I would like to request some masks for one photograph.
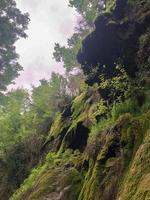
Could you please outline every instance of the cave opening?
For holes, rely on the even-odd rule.
[[[68,148],[75,150],[77,150],[77,149],[81,152],[83,152],[84,151],[86,147],[89,134],[89,129],[82,124],[82,122],[78,123],[78,124],[75,131],[73,133],[69,134],[69,137],[67,138]]]

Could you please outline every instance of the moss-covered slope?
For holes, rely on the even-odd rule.
[[[149,199],[150,191],[149,185],[150,161],[150,142],[150,111],[146,110],[142,111],[145,105],[143,105],[138,113],[132,113],[127,108],[128,114],[125,110],[117,119],[111,116],[105,118],[106,106],[100,100],[100,96],[97,94],[96,89],[90,89],[87,93],[83,93],[75,99],[70,110],[70,116],[66,117],[63,113],[57,115],[44,147],[49,151],[43,164],[34,169],[28,179],[23,183],[21,187],[10,199],[11,200],[62,200],[114,200],[127,200],[131,199],[135,200],[139,199],[140,200]]]
[[[150,200],[150,105],[149,76],[149,69],[150,59],[149,54],[150,46],[149,42],[150,34],[150,4],[148,0],[120,0],[112,1],[110,0],[106,2],[106,11],[99,16],[95,23],[97,28],[83,41],[83,47],[78,57],[81,62],[84,73],[86,74],[90,84],[80,95],[76,97],[70,105],[61,113],[57,113],[56,117],[52,125],[42,149],[47,154],[41,164],[33,170],[31,174],[9,200]],[[100,76],[102,72],[106,72],[106,78],[112,79],[116,72],[113,67],[117,64],[121,64],[123,66],[130,78],[126,83],[130,86],[130,97],[117,99],[121,92],[127,92],[128,88],[124,87],[123,91],[119,90],[121,87],[121,81],[116,90],[110,86],[108,91],[104,87],[110,82],[105,80],[100,86]],[[99,43],[103,45],[94,47],[94,45]],[[100,66],[95,67],[98,62]],[[129,81],[134,82],[133,86]],[[99,29],[99,25],[104,29]],[[93,56],[95,60],[93,64]]]

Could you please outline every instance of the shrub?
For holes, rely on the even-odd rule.
[[[123,102],[118,103],[114,103],[112,109],[111,113],[112,117],[114,120],[118,118],[121,114],[126,113],[130,113],[135,114],[139,111],[139,107],[138,103],[136,99],[131,99],[127,100]]]

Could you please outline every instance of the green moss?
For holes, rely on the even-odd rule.
[[[10,199],[11,200],[44,200],[45,196],[50,198],[52,194],[53,195],[59,196],[60,192],[62,192],[64,196],[69,196],[68,200],[73,200],[77,199],[77,195],[78,196],[82,186],[82,181],[83,177],[82,176],[76,169],[80,166],[82,165],[83,159],[83,158],[80,152],[76,151],[73,154],[73,152],[69,150],[61,154],[49,153],[46,158],[45,163],[32,171],[31,175],[25,181],[21,187]]]
[[[71,128],[71,122],[69,118],[63,119],[62,120],[62,115],[61,113],[57,113],[53,123],[51,127],[50,131],[45,143],[46,145],[50,143],[50,145],[52,140],[55,144],[54,146],[53,144],[53,149],[58,149],[62,146],[61,145],[63,138],[67,132],[67,131],[69,124]],[[72,124],[73,126],[73,123]]]
[[[116,5],[116,0],[107,0],[106,3],[106,12],[112,12],[114,9]]]
[[[69,187],[64,196],[66,198],[64,199],[73,200],[77,200],[82,187],[83,182],[83,178],[82,177],[78,171],[76,169],[72,168],[65,176],[63,181],[64,187],[67,185]]]
[[[99,101],[93,104],[92,105],[89,109],[88,114],[88,115],[94,125],[95,124],[97,123],[96,117],[98,116],[101,116],[106,113],[107,113],[107,108],[104,101],[102,100]]]
[[[148,149],[150,121],[150,112],[143,113],[146,109],[142,109],[138,106],[137,101],[131,100],[115,104],[112,110],[112,115],[108,114],[108,110],[104,102],[99,95],[97,91],[97,85],[88,91],[82,93],[79,97],[75,98],[72,107],[72,115],[69,121],[69,127],[66,117],[64,121],[62,114],[58,113],[51,128],[48,140],[52,138],[57,141],[57,140],[66,126],[67,127],[63,141],[60,150],[57,152],[49,152],[41,165],[32,171],[31,175],[28,178],[10,199],[11,200],[34,200],[55,199],[59,198],[67,200],[94,200],[117,199],[118,194],[118,200],[137,200],[135,199],[144,200],[141,198],[148,198],[149,193],[148,189],[149,173],[150,173],[148,164],[149,156]],[[70,146],[66,146],[67,142],[66,138],[68,137],[71,143],[78,142],[78,137],[80,141],[80,131],[81,126],[88,129],[88,140],[86,146],[82,152],[69,150]],[[72,137],[75,133],[77,137]],[[129,184],[129,188],[125,187]],[[142,189],[145,185],[146,189]],[[146,163],[144,167],[144,162]]]
[[[82,94],[74,99],[72,107],[73,115],[72,114],[73,119],[78,117],[78,115],[80,115],[85,108],[86,105],[85,100],[86,92],[83,92]]]
[[[112,195],[117,196],[117,189],[119,188],[118,198],[122,200],[127,200],[129,199],[134,200],[148,198],[149,192],[149,176],[150,170],[149,163],[150,159],[149,148],[150,131],[148,130],[150,127],[150,112],[146,113],[138,116],[133,116],[130,114],[125,114],[118,118],[113,125],[111,120],[104,123],[105,125],[103,130],[102,127],[102,122],[97,125],[96,129],[92,128],[91,137],[96,139],[92,140],[89,139],[85,152],[81,153],[77,151],[68,150],[63,153],[49,153],[46,157],[45,163],[34,170],[30,176],[13,196],[10,200],[44,200],[45,197],[51,199],[53,195],[57,199],[61,192],[63,198],[69,200],[98,200],[101,198],[102,200],[109,199]],[[89,164],[87,169],[82,172],[78,171],[78,169],[82,169],[84,165],[83,164],[86,158]],[[110,154],[110,150],[112,150],[117,153]],[[89,154],[88,148],[92,148]],[[116,188],[114,192],[114,187]]]
[[[74,136],[78,133],[76,133],[78,125],[82,124],[90,130],[93,126],[93,125],[97,126],[97,117],[100,117],[106,114],[108,110],[104,100],[102,100],[98,91],[98,85],[94,85],[94,86],[89,88],[89,90],[84,92],[79,96],[74,99],[72,107],[72,118],[71,123],[67,131],[62,143],[60,151],[63,152],[67,145],[66,144],[66,138],[74,138]]]
[[[114,103],[111,114],[112,114],[113,119],[115,120],[121,115],[125,113],[129,113],[134,114],[138,113],[140,109],[138,103],[136,99],[128,99],[130,100],[126,100],[125,102],[118,103]]]
[[[94,200],[92,199],[99,200],[96,197],[96,190],[99,188],[97,187],[99,183],[99,177],[98,175],[100,171],[99,166],[97,164],[91,163],[91,165],[87,174],[85,178],[84,184],[80,194],[78,200]]]
[[[58,142],[60,148],[58,152],[49,152],[44,160],[42,156],[42,163],[32,171],[30,175],[10,199],[11,200],[38,200],[53,199],[76,200],[104,200],[108,199],[125,200],[150,200],[150,103],[149,82],[150,52],[150,30],[149,26],[150,12],[150,4],[148,0],[127,0],[127,6],[124,10],[124,17],[120,20],[113,12],[118,1],[118,10],[122,1],[110,0],[105,0],[106,6],[105,11],[100,13],[101,17],[101,22],[105,32],[113,36],[107,41],[112,44],[115,39],[120,46],[120,57],[117,62],[128,63],[126,69],[130,71],[129,65],[134,72],[134,66],[137,66],[139,71],[139,84],[134,90],[137,88],[137,96],[140,97],[139,92],[142,96],[141,103],[134,98],[121,102],[114,103],[110,112],[111,105],[108,106],[108,102],[103,101],[99,93],[102,89],[107,92],[112,103],[115,97],[116,90],[127,94],[129,79],[121,79],[117,77],[113,79],[103,80],[100,85],[87,86],[81,94],[72,101],[71,116],[66,117],[61,113],[57,113],[47,139],[46,143],[52,141],[54,145]],[[88,140],[84,144],[82,152],[70,150],[70,145],[67,145],[68,139],[71,145],[79,142],[81,138],[80,132],[83,133],[87,127],[88,133]],[[89,21],[93,21],[97,15],[97,2],[96,0],[91,10],[87,13]],[[87,79],[92,80],[96,77],[100,76],[99,72],[102,71],[97,67],[92,67]],[[94,29],[86,30],[85,39],[87,34],[90,41],[90,33]],[[81,46],[82,41],[79,41],[75,46],[76,51]],[[117,55],[109,55],[111,60],[115,60]],[[114,93],[114,97],[110,95],[108,91]],[[80,130],[81,126],[86,128]],[[113,89],[107,91],[111,87]],[[146,94],[144,99],[144,93]]]
[[[99,89],[97,84],[96,83],[93,87],[89,87],[87,91],[83,92],[82,94],[74,99],[72,107],[72,117],[73,121],[72,123],[72,127],[75,127],[75,124],[82,121],[86,121],[90,122],[90,120],[92,124],[96,122],[96,116],[101,115],[102,115],[107,112],[107,106],[106,106],[104,101],[102,100],[100,95],[98,91],[98,89]]]
[[[89,168],[89,170],[87,173],[82,190],[79,197],[79,200],[89,200],[110,199],[114,194],[114,198],[117,194],[117,187],[123,182],[124,188],[127,184],[122,181],[126,179],[130,165],[139,147],[142,143],[146,132],[150,126],[150,117],[149,113],[141,115],[135,117],[130,114],[124,114],[119,118],[108,132],[103,130],[99,129],[99,135],[98,132],[98,128],[95,130],[93,129],[96,134],[89,138],[87,147],[86,152],[90,155],[89,159],[95,159],[94,157],[96,156],[96,162],[93,161]],[[118,156],[111,154],[109,156],[109,152],[113,150],[114,148],[118,149],[117,152]],[[116,145],[119,140],[121,145],[119,149]],[[98,155],[94,153],[98,151]],[[113,190],[115,186],[115,191]],[[144,197],[142,195],[141,199]],[[126,199],[130,199],[129,197]]]
[[[64,124],[62,122],[62,118],[61,113],[57,113],[55,118],[54,121],[54,122],[50,130],[50,132],[48,136],[47,140],[50,140],[52,137],[55,138],[60,134],[63,128]]]
[[[145,138],[143,142],[139,147],[133,159],[131,166],[128,171],[125,177],[125,179],[122,185],[118,199],[121,200],[129,200],[127,199],[135,200],[139,200],[148,199],[150,195],[150,187],[149,183],[150,177],[150,164],[149,166],[150,160],[150,145],[149,147],[150,139],[150,130],[148,130],[146,134]]]

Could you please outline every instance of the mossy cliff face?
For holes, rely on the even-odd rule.
[[[82,47],[79,52],[77,56],[78,61],[81,65],[84,72],[87,76],[87,83],[91,85],[96,82],[99,82],[99,76],[101,73],[105,73],[107,77],[114,77],[117,73],[116,68],[116,63],[121,63],[124,67],[129,76],[133,78],[137,75],[137,72],[142,72],[144,68],[148,70],[149,66],[149,35],[150,13],[150,2],[146,0],[119,0],[113,1],[109,0],[111,1],[106,1],[106,11],[97,18],[95,22],[95,30],[88,36],[84,39],[82,43]]]
[[[121,199],[125,200],[132,199],[136,200],[137,199],[148,199],[150,192],[149,183],[148,183],[150,168],[149,163],[150,155],[148,149],[150,148],[148,140],[149,136],[149,130],[145,130],[145,127],[149,127],[150,112],[138,118],[135,118],[128,114],[126,114],[119,118],[115,125],[111,128],[109,128],[99,134],[99,145],[97,144],[100,150],[95,151],[95,155],[96,159],[92,161],[91,165],[86,176],[86,178],[80,194],[79,199],[83,199],[90,200],[94,199],[97,200]]]
[[[69,106],[61,113],[57,113],[56,117],[52,125],[45,143],[42,150],[46,155],[44,159],[25,181],[9,200],[150,200],[150,105],[149,76],[149,64],[150,60],[149,55],[150,46],[149,42],[150,34],[150,2],[147,0],[127,0],[106,1],[106,2],[106,12],[102,13],[95,22],[96,28],[83,42],[83,47],[81,52],[79,52],[78,58],[82,66],[83,70],[92,86],[88,86],[79,96],[75,98]],[[98,84],[94,84],[99,78],[101,72],[105,72],[108,79],[115,75],[114,64],[120,63],[124,66],[126,71],[133,79],[140,80],[143,88],[142,102],[139,98],[130,99],[115,104],[111,103],[104,98],[102,92]],[[105,66],[103,70],[100,64],[97,69],[95,67],[99,62]],[[141,73],[137,79],[136,72]],[[93,46],[98,43],[100,46]]]
[[[128,199],[139,200],[149,199],[150,191],[149,185],[150,161],[150,140],[150,111],[146,110],[135,114],[131,113],[123,113],[116,120],[111,116],[107,118],[105,116],[107,110],[95,88],[83,93],[73,101],[70,111],[70,116],[66,117],[63,112],[62,114],[58,113],[49,134],[45,147],[49,152],[46,157],[44,162],[35,169],[34,169],[29,177],[9,200],[85,200],[130,200]],[[56,143],[60,144],[54,149]]]

